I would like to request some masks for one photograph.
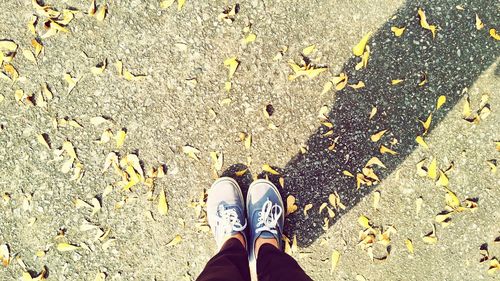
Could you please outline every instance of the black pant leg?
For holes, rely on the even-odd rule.
[[[257,259],[257,272],[259,281],[288,281],[292,280],[299,281],[312,281],[312,279],[307,275],[296,261],[292,257],[270,244],[265,244],[260,247]]]
[[[209,261],[202,272],[196,280],[199,281],[250,281],[250,273],[247,252],[239,240],[235,238],[228,239],[219,252],[213,257]]]

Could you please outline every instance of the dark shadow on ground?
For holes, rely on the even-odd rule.
[[[500,22],[495,5],[489,0],[471,0],[466,1],[409,1],[387,22],[372,37],[369,42],[372,53],[366,70],[358,71],[353,70],[359,58],[351,58],[345,63],[343,71],[348,75],[350,85],[363,80],[367,87],[356,90],[347,88],[337,93],[328,116],[334,126],[334,135],[324,137],[328,129],[322,125],[307,141],[309,149],[306,154],[299,154],[283,168],[286,185],[284,197],[291,194],[300,200],[301,208],[287,218],[285,233],[297,235],[299,245],[304,247],[309,245],[323,234],[323,219],[328,216],[326,210],[319,216],[318,209],[322,202],[327,202],[330,194],[337,192],[347,208],[330,221],[330,226],[374,188],[365,186],[356,190],[356,179],[343,175],[342,170],[348,170],[356,176],[371,157],[378,156],[388,169],[374,168],[381,180],[393,172],[416,147],[415,136],[422,134],[422,126],[417,119],[424,120],[434,108],[438,97],[444,94],[447,98],[446,104],[434,114],[431,130],[463,96],[463,89],[470,86],[486,68],[494,62],[500,53],[500,44],[488,35],[489,28],[500,29]],[[437,37],[433,40],[431,32],[420,27],[417,11],[420,6],[425,10],[429,23],[438,25]],[[391,26],[407,26],[402,37],[395,37],[391,31]],[[385,129],[389,131],[376,143],[369,140],[372,134]],[[476,30],[475,23],[476,12],[487,26],[482,30]],[[397,155],[381,154],[379,149],[382,144],[397,152]],[[303,205],[309,203],[314,205],[306,218],[302,211]],[[371,120],[367,119],[373,106],[377,107],[379,113]],[[428,82],[422,86],[418,86],[423,72],[427,75]],[[336,137],[340,137],[334,151],[327,149]],[[391,79],[405,79],[400,85],[391,85]],[[457,10],[456,5],[461,5],[465,10]],[[392,138],[397,139],[397,144],[391,144]]]

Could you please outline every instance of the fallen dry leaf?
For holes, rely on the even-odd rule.
[[[363,37],[357,45],[353,47],[352,51],[355,56],[362,56],[365,49],[365,47],[371,35],[371,32],[369,32]]]
[[[417,136],[415,140],[417,143],[418,144],[424,148],[426,149],[430,149],[429,148],[427,144],[424,140],[422,136]]]
[[[166,215],[168,212],[168,207],[165,194],[163,187],[160,192],[158,204],[158,212],[162,215]]]
[[[497,33],[496,29],[492,28],[489,31],[490,36],[496,40],[498,40],[496,41],[500,40],[500,34],[498,33]]]
[[[178,244],[182,241],[182,237],[179,235],[177,235],[165,246],[169,247],[174,246]]]
[[[333,274],[340,260],[340,252],[336,250],[335,249],[332,253],[331,258],[331,267],[330,274]]]
[[[372,135],[371,136],[370,138],[372,142],[376,142],[380,140],[383,135],[387,132],[387,130],[383,130],[381,131],[380,131]]]
[[[399,37],[404,33],[405,29],[405,27],[401,27],[401,28],[396,26],[393,26],[392,28],[391,26],[391,30],[394,34],[394,36]]]
[[[446,102],[446,96],[442,95],[438,98],[436,105],[436,110],[440,109],[442,105]]]
[[[294,213],[298,208],[299,207],[295,204],[296,200],[294,196],[293,195],[289,195],[286,200],[287,202],[287,208],[286,215],[288,215]]]
[[[238,67],[240,62],[238,61],[236,57],[232,57],[227,59],[224,61],[224,67],[225,65],[228,69],[228,79],[232,79],[236,70]]]
[[[270,173],[274,175],[279,175],[279,172],[278,172],[271,167],[270,165],[266,164],[265,163],[262,167],[262,170],[266,172]]]
[[[80,248],[81,247],[77,246],[67,243],[59,243],[56,248],[57,248],[58,251],[63,252],[72,251],[80,249]]]
[[[418,14],[420,18],[420,24],[422,27],[423,28],[431,31],[432,33],[433,38],[435,38],[436,32],[436,28],[438,28],[434,25],[430,25],[427,21],[427,19],[424,11],[420,8],[418,10]]]
[[[410,239],[406,239],[405,242],[405,244],[410,254],[414,254],[414,249],[412,241]]]

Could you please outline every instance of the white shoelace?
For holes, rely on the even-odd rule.
[[[216,228],[215,226],[216,233],[216,237],[220,237],[221,239],[231,234],[232,231],[236,232],[243,231],[248,223],[243,224],[242,226],[235,209],[231,208],[232,209],[225,209],[224,205],[219,205],[218,210],[218,216],[215,216],[216,222]]]
[[[258,213],[258,219],[255,232],[257,234],[263,231],[267,231],[272,233],[277,236],[277,233],[276,226],[280,218],[283,211],[281,207],[277,204],[273,205],[271,201],[267,199],[263,206],[263,210]]]

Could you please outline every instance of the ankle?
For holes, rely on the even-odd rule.
[[[256,239],[255,244],[255,255],[257,259],[260,247],[264,245],[264,244],[268,244],[273,246],[279,249],[279,244],[276,238],[262,238],[260,237]]]
[[[238,233],[228,237],[224,243],[225,243],[229,240],[233,238],[238,240],[245,249],[246,249],[246,241],[242,233],[240,232],[238,232]]]

